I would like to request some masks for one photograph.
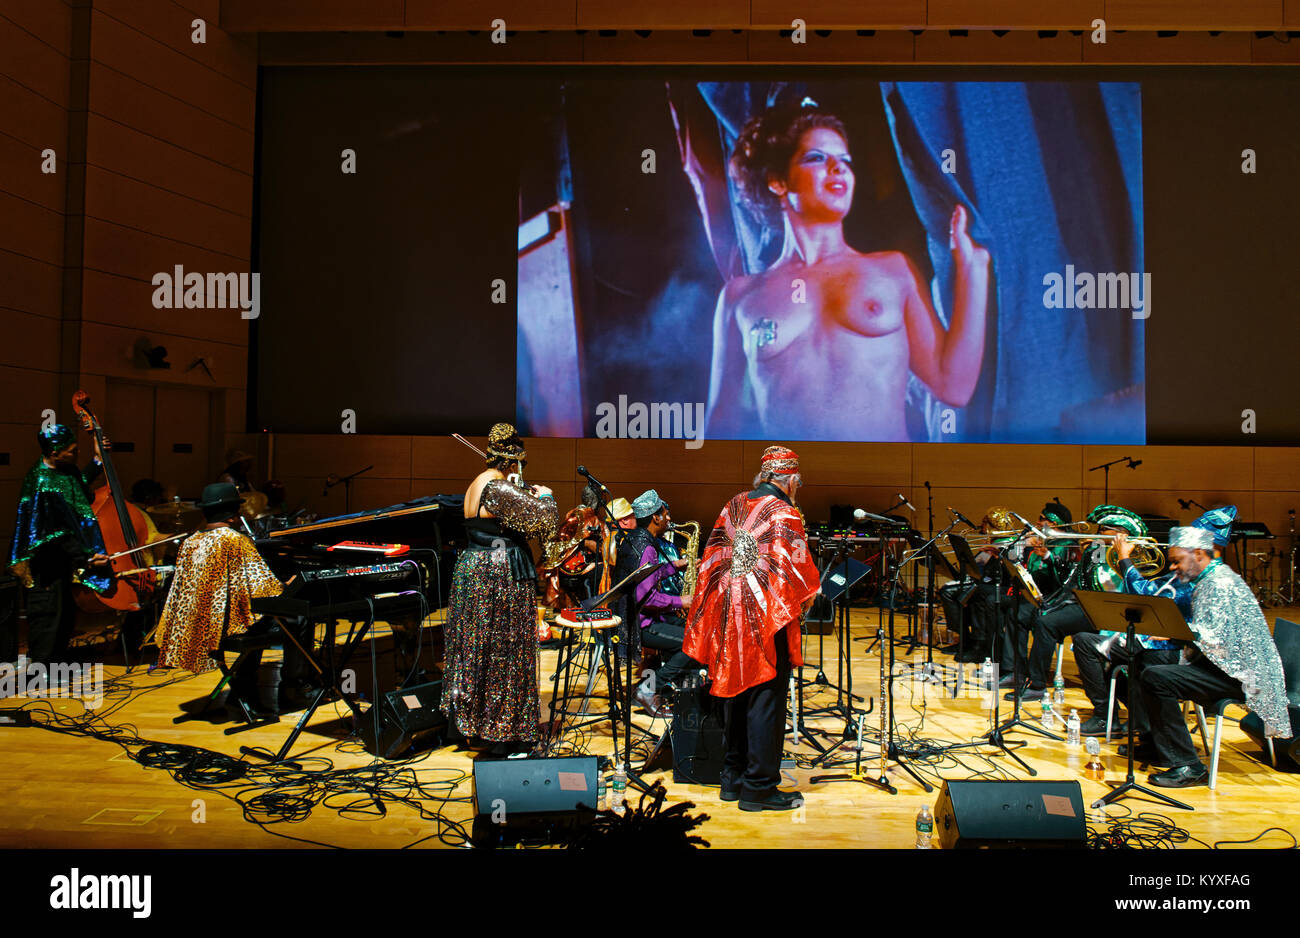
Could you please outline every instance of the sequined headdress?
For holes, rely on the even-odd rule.
[[[761,471],[768,472],[779,475],[799,473],[799,460],[797,454],[792,450],[783,446],[770,446],[764,450],[761,460]]]
[[[1200,549],[1212,552],[1214,544],[1214,532],[1208,528],[1186,526],[1188,527],[1173,527],[1170,532],[1170,546],[1189,550]]]
[[[39,431],[38,439],[42,454],[49,457],[71,445],[77,440],[73,431],[64,424],[53,424]]]
[[[489,459],[498,458],[514,461],[524,461],[526,456],[525,448],[514,427],[507,423],[498,423],[493,426],[489,432],[486,449]]]

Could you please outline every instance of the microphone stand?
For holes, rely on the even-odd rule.
[[[345,488],[345,514],[350,513],[350,494],[352,481],[357,477],[369,471],[375,467],[372,464],[347,476],[339,478],[340,477],[327,476],[325,483],[325,495],[330,489],[339,484],[343,484]]]
[[[1134,462],[1130,456],[1124,456],[1106,463],[1101,464],[1090,468],[1089,472],[1096,471],[1099,469],[1104,470],[1104,489],[1103,504],[1109,504],[1108,484],[1109,472],[1111,466],[1124,462]]]

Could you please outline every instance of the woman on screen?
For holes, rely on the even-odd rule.
[[[770,109],[746,122],[730,160],[730,174],[748,209],[785,229],[783,252],[765,272],[730,279],[722,290],[715,311],[707,425],[711,438],[908,441],[905,407],[909,369],[943,402],[959,407],[968,403],[976,386],[983,358],[990,255],[968,235],[969,216],[962,205],[955,206],[949,226],[955,273],[950,329],[943,329],[915,263],[899,251],[862,254],[846,244],[842,225],[852,206],[855,179],[846,130],[838,117],[814,107]]]

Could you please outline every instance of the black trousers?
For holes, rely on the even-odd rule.
[[[1105,716],[1109,694],[1108,677],[1113,668],[1123,665],[1133,667],[1134,655],[1121,643],[1112,641],[1107,655],[1101,654],[1100,647],[1108,638],[1098,633],[1087,632],[1075,634],[1073,641],[1073,652],[1085,693],[1091,702],[1096,715]],[[1135,686],[1131,701],[1125,686],[1127,682],[1120,680],[1116,687],[1116,703],[1128,705],[1130,719],[1133,723],[1135,733],[1147,734],[1150,728],[1141,693]],[[1143,668],[1177,663],[1180,653],[1179,648],[1165,649],[1140,649],[1138,653],[1139,664]]]
[[[1171,768],[1202,764],[1196,753],[1191,734],[1184,719],[1181,701],[1190,699],[1203,706],[1209,706],[1224,698],[1244,699],[1242,683],[1226,674],[1206,658],[1200,657],[1188,665],[1173,664],[1144,668],[1140,681],[1143,700],[1151,724],[1150,737],[1158,753]]]
[[[992,643],[988,629],[989,621],[987,616],[978,613],[981,602],[978,585],[973,588],[967,583],[954,581],[943,585],[937,590],[948,628],[959,633],[961,647],[956,660],[978,662],[991,655]],[[964,607],[959,599],[970,590],[972,592]]]
[[[1028,677],[1031,687],[1042,689],[1046,687],[1054,673],[1054,658],[1057,647],[1067,636],[1093,630],[1082,608],[1076,603],[1072,603],[1045,615],[1041,615],[1035,610],[1031,616],[1033,644],[1029,657]]]
[[[783,629],[775,635],[776,673],[772,679],[724,701],[724,741],[726,753],[721,774],[721,785],[724,790],[742,789],[742,795],[759,795],[776,789],[780,781],[780,768],[790,670],[787,632]]]
[[[72,586],[70,578],[55,580],[45,586],[36,586],[26,591],[26,607],[28,626],[28,662],[44,664],[48,667],[52,662],[64,660],[75,623],[76,607],[72,594]]]
[[[697,669],[701,666],[682,651],[684,636],[685,622],[676,617],[655,621],[643,628],[641,632],[642,644],[646,647],[672,653],[666,662],[655,671],[656,687],[661,688],[667,685],[677,685],[684,674],[691,670]]]

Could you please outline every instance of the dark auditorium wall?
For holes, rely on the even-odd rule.
[[[0,449],[0,535],[7,550],[19,481],[36,454],[32,433],[45,407],[69,418],[68,395],[79,385],[91,392],[112,435],[136,446],[118,457],[128,484],[156,459],[176,478],[203,479],[218,471],[225,447],[256,448],[263,465],[285,480],[292,500],[329,514],[342,511],[342,488],[321,495],[323,476],[376,465],[354,488],[352,508],[374,507],[435,491],[459,491],[480,463],[452,440],[423,437],[248,435],[244,424],[249,329],[236,312],[153,309],[149,277],[179,264],[193,271],[247,271],[251,254],[257,65],[480,62],[763,62],[1252,64],[1300,62],[1300,45],[1274,31],[1300,29],[1300,0],[674,0],[640,5],[608,0],[179,0],[5,0],[0,5],[0,233]],[[1100,474],[1085,469],[1123,453],[1103,447],[803,444],[808,517],[821,518],[832,500],[883,508],[899,490],[923,510],[926,480],[933,482],[939,524],[949,503],[969,513],[1000,502],[1029,513],[1057,494],[1076,510],[1100,500]],[[693,451],[667,441],[530,440],[530,478],[555,484],[562,504],[577,500],[574,467],[582,462],[626,496],[656,484],[681,517],[710,521],[725,498],[750,479],[762,443],[716,442]],[[1239,503],[1243,512],[1285,532],[1288,507],[1300,504],[1299,447],[1131,447],[1142,468],[1113,471],[1111,500],[1178,517],[1177,496]],[[170,370],[149,370],[132,359],[140,339],[167,346]],[[808,21],[808,44],[797,48],[780,33],[797,16]],[[504,47],[490,46],[486,33],[497,16],[516,31]],[[1103,15],[1111,32],[1105,46],[1088,42],[1087,25]],[[47,146],[59,153],[58,174],[41,175],[39,154]],[[191,20],[206,20],[207,44],[190,42]]]
[[[21,477],[38,455],[33,434],[47,408],[71,422],[71,391],[84,387],[113,440],[131,445],[116,457],[124,484],[152,474],[202,482],[227,444],[226,432],[243,430],[249,330],[237,311],[154,309],[152,275],[181,265],[187,270],[247,272],[250,258],[257,65],[255,39],[222,33],[218,0],[5,0],[0,7],[0,213],[0,364],[0,449],[9,459],[0,469],[0,532],[7,552]],[[135,346],[142,339],[167,348],[171,369],[151,369],[136,361]],[[56,150],[57,173],[41,173],[41,150]],[[206,21],[206,44],[191,42],[194,19]]]

